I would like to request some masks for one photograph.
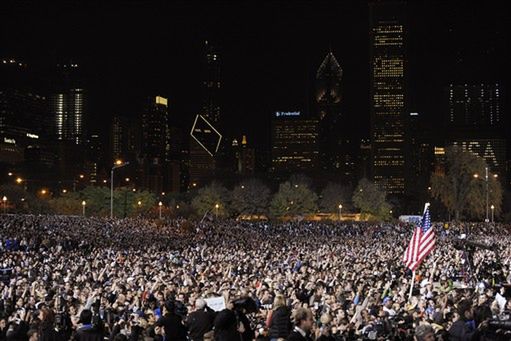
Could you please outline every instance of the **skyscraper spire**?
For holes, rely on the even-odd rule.
[[[317,86],[316,93],[316,100],[320,108],[320,118],[324,118],[330,112],[329,108],[335,104],[340,103],[341,99],[341,83],[343,71],[333,53],[330,51],[326,56],[317,71],[316,76],[316,82]]]

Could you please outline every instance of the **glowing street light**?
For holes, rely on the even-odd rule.
[[[3,210],[4,212],[3,211],[4,215],[6,213],[7,197],[5,196],[2,197],[3,206]]]
[[[23,179],[19,177],[17,177],[15,181],[17,184],[21,184],[23,181]]]
[[[129,176],[128,178],[127,176],[125,179],[126,182],[129,182],[130,180]]]
[[[137,203],[139,207],[142,205],[142,202],[139,200]]]
[[[161,221],[162,217],[162,209],[163,203],[161,201],[157,204],[159,205],[159,218]]]
[[[340,204],[338,205],[339,211],[339,221],[343,220],[342,219],[342,204]]]
[[[219,204],[217,204],[219,203],[215,204],[215,218],[218,219],[218,214]]]
[[[9,171],[8,176],[12,176],[13,174],[14,173],[10,172]]]
[[[82,215],[85,216],[86,201],[85,200],[81,202],[82,206]]]
[[[67,189],[64,189],[63,188],[62,193],[66,194],[64,193],[67,193]]]
[[[85,175],[84,177],[84,174],[80,174],[79,177],[80,179],[84,179]]]
[[[46,195],[48,193],[46,189],[41,189],[40,193],[43,195]]]
[[[115,169],[123,167],[129,164],[129,162],[127,162],[123,163],[122,160],[116,160],[114,165],[111,170],[111,183],[110,190],[111,188],[110,195],[110,217],[112,220],[113,216],[113,199],[114,181],[114,173]]]
[[[495,207],[492,203],[491,208],[491,222],[494,223],[494,211]]]

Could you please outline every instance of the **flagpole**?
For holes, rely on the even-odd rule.
[[[412,296],[412,294],[415,278],[415,269],[412,273],[412,279],[411,283],[410,288],[408,299],[408,301],[410,301]]]
[[[408,299],[410,301],[412,296],[413,288],[415,280],[415,270],[413,270],[412,275],[412,279],[411,283],[410,288]],[[430,205],[430,204],[428,201],[424,206],[423,215],[424,215],[427,209]]]

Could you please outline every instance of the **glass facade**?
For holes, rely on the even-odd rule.
[[[405,189],[406,121],[406,36],[403,9],[401,3],[371,3],[370,28],[371,103],[370,109],[371,123],[372,157],[372,174],[375,181],[389,194],[403,194]]]

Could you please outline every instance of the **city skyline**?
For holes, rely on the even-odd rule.
[[[320,187],[331,182],[353,189],[365,177],[379,186],[390,198],[415,208],[431,187],[431,177],[446,171],[445,156],[450,145],[458,146],[483,158],[491,171],[500,176],[505,189],[511,184],[509,127],[507,123],[508,81],[502,74],[508,69],[503,48],[507,38],[495,9],[482,6],[461,8],[452,3],[446,4],[397,1],[374,1],[358,3],[270,3],[229,6],[222,1],[209,6],[198,3],[154,4],[134,2],[114,8],[110,5],[88,6],[75,1],[72,5],[55,7],[56,22],[42,20],[33,7],[17,6],[15,15],[27,14],[25,26],[12,22],[18,28],[6,41],[6,48],[18,54],[0,56],[0,169],[24,179],[24,188],[31,190],[46,186],[57,191],[79,183],[79,187],[112,185],[146,189],[154,193],[190,193],[217,180],[229,187],[249,177],[261,178],[273,186],[292,175],[305,174]],[[113,181],[107,176],[114,162],[129,166],[119,171],[125,177]],[[40,31],[26,29],[40,23]],[[33,40],[44,35],[43,45]],[[129,25],[130,19],[138,20],[139,25]],[[39,48],[42,54],[30,55]]]
[[[105,126],[114,115],[137,117],[144,98],[157,93],[169,98],[169,109],[185,127],[192,124],[194,116],[201,111],[201,97],[193,95],[200,91],[201,81],[200,64],[202,45],[206,39],[218,44],[221,56],[222,94],[222,117],[227,122],[226,133],[245,134],[260,148],[270,148],[270,121],[272,112],[298,110],[311,113],[314,109],[314,75],[327,52],[331,50],[343,69],[343,119],[360,137],[369,137],[369,50],[369,2],[345,2],[341,4],[322,2],[314,6],[308,2],[298,2],[292,5],[273,3],[234,5],[224,2],[209,4],[179,2],[171,5],[161,3],[133,2],[123,6],[105,5],[94,7],[76,2],[65,6],[52,6],[43,17],[36,7],[23,3],[6,8],[2,27],[5,57],[17,57],[33,65],[74,60],[87,70],[92,120],[103,135],[108,131]],[[447,4],[415,2],[407,5],[407,15],[411,19],[409,57],[411,82],[410,111],[424,113],[430,123],[441,118],[440,108],[430,98],[440,98],[443,87],[460,77],[454,73],[462,73],[476,83],[484,77],[503,82],[504,92],[508,84],[494,71],[506,68],[503,50],[505,42],[504,20],[497,7],[480,4],[460,7],[460,3]],[[129,26],[130,20],[139,18],[141,25]],[[461,13],[455,17],[448,15],[454,11]],[[230,18],[229,23],[214,19]],[[22,16],[25,25],[17,24]],[[428,21],[434,13],[434,23]]]

